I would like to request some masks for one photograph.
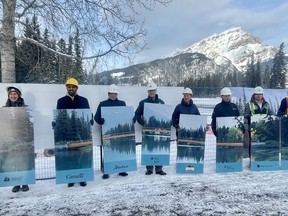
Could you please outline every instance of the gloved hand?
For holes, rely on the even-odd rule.
[[[135,125],[136,121],[136,116],[134,116],[133,118],[133,122]]]
[[[105,123],[105,119],[103,118],[101,118],[100,121],[100,125],[103,125]]]
[[[93,126],[94,122],[93,118],[92,120],[91,118],[90,121],[91,126]]]
[[[54,121],[51,122],[52,129],[54,129],[56,126],[56,122]]]

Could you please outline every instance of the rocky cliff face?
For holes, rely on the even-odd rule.
[[[235,72],[233,71],[244,72],[249,61],[254,56],[255,61],[260,60],[260,62],[264,64],[272,60],[277,50],[277,49],[271,46],[263,45],[260,39],[253,36],[249,33],[244,31],[240,28],[233,28],[219,34],[215,34],[196,43],[182,50],[178,50],[164,58],[141,64],[133,65],[129,67],[104,72],[100,74],[100,78],[104,81],[102,84],[106,84],[113,83],[121,85],[143,85],[152,80],[159,85],[172,85],[174,86],[183,81],[192,77],[203,77],[209,74]]]

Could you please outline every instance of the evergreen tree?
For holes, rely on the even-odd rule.
[[[255,79],[255,86],[262,86],[262,74],[261,76],[262,72],[261,72],[262,70],[260,60],[258,59],[256,64]]]
[[[82,57],[81,45],[81,41],[79,33],[79,29],[76,29],[75,42],[75,46],[74,44],[75,49],[75,53],[76,57],[75,62],[75,72],[77,75],[75,76],[78,81],[82,83],[85,83],[85,74],[83,68],[82,61],[81,57]]]
[[[284,49],[285,47],[284,43],[281,43],[281,44],[278,51],[275,55],[273,59],[273,64],[271,70],[270,88],[285,88],[286,78],[286,66]]]
[[[271,71],[270,67],[267,65],[266,66],[264,71],[263,84],[263,88],[269,88],[270,86]]]

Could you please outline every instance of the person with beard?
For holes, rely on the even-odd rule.
[[[172,123],[173,127],[175,127],[176,131],[176,135],[178,139],[179,122],[180,118],[180,114],[201,115],[197,107],[193,102],[192,97],[193,93],[191,89],[189,88],[185,88],[183,92],[183,97],[181,101],[181,103],[176,106],[172,115]]]
[[[77,94],[78,86],[78,82],[77,80],[73,78],[69,78],[66,82],[66,85],[67,95],[57,100],[57,109],[90,109],[89,103],[87,99],[87,98],[81,96]]]
[[[240,114],[239,110],[236,104],[231,102],[231,97],[232,93],[230,89],[228,87],[224,87],[220,92],[220,94],[222,101],[215,106],[212,115],[212,120],[211,124],[212,130],[215,136],[217,137],[216,124],[216,118],[219,117],[228,117],[239,116]]]
[[[12,86],[8,86],[7,88],[8,98],[6,102],[5,107],[26,107],[24,100],[22,97],[22,93],[19,87],[15,88],[17,87]],[[17,185],[12,188],[12,192],[17,192],[21,189],[25,192],[29,190],[29,186],[27,185],[22,185],[22,189],[20,185]]]
[[[90,109],[89,103],[87,99],[87,98],[81,96],[77,94],[78,86],[78,81],[74,78],[69,78],[66,82],[65,87],[66,85],[67,95],[57,100],[57,109]],[[80,182],[80,186],[84,187],[88,184],[85,182]],[[74,186],[74,183],[68,183],[68,187],[70,187]],[[52,122],[52,127],[54,128],[55,126]]]

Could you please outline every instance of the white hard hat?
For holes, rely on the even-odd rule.
[[[114,85],[116,84],[111,84],[113,85],[110,85],[108,89],[108,93],[114,93],[118,94],[119,93],[119,89],[118,86]]]
[[[187,87],[187,89],[186,87],[183,91],[183,94],[188,94],[193,95],[193,93],[191,89]]]
[[[263,94],[264,93],[264,89],[260,86],[258,86],[254,88],[254,94]]]
[[[232,94],[231,90],[227,87],[225,87],[221,90],[220,95],[223,96],[228,95],[232,95]]]
[[[6,89],[9,96],[9,93],[13,91],[17,93],[19,96],[20,98],[22,95],[22,91],[20,87],[15,85],[11,85],[13,86],[8,86]]]
[[[151,83],[148,83],[147,88],[148,92],[150,90],[156,90],[157,89],[157,85],[153,82],[149,82]]]

